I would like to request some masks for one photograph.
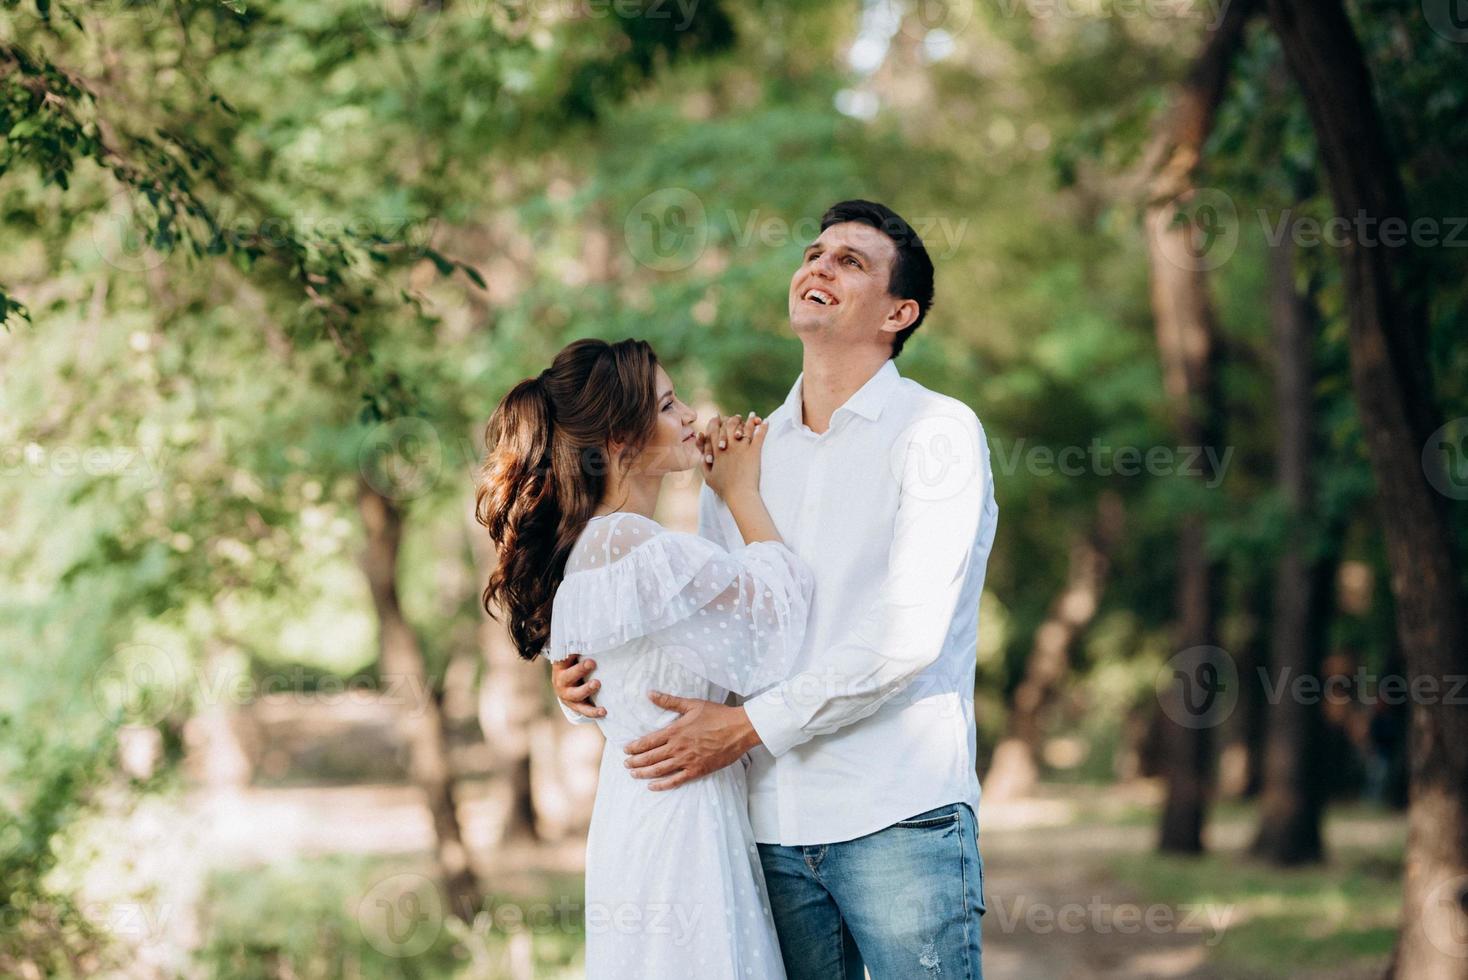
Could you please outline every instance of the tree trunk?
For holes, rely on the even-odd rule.
[[[478,645],[486,664],[479,699],[479,721],[508,795],[508,807],[501,835],[502,839],[529,839],[537,836],[537,824],[532,785],[532,757],[530,739],[536,720],[544,716],[543,688],[545,684],[544,671],[520,658],[503,623],[490,617],[481,607]],[[484,528],[474,519],[472,497],[466,515],[469,537],[482,585],[497,561],[492,544]]]
[[[379,624],[380,671],[386,696],[394,699],[399,709],[399,727],[409,747],[409,771],[414,782],[423,792],[435,831],[437,856],[452,911],[463,920],[470,923],[483,902],[461,832],[441,706],[432,692],[419,642],[401,609],[397,589],[397,563],[403,524],[402,513],[394,502],[377,491],[366,479],[359,479],[358,505],[367,538],[361,564],[367,578]]]
[[[1236,651],[1240,687],[1238,706],[1233,716],[1232,746],[1224,748],[1224,757],[1232,751],[1236,768],[1227,787],[1220,778],[1220,789],[1246,800],[1257,799],[1262,789],[1268,708],[1268,695],[1260,675],[1268,670],[1270,635],[1272,628],[1274,580],[1262,570],[1257,574],[1249,574],[1242,594],[1249,607],[1248,638]]]
[[[1300,293],[1296,286],[1295,246],[1288,235],[1270,251],[1270,308],[1277,350],[1275,386],[1278,431],[1277,482],[1289,514],[1289,531],[1276,571],[1271,647],[1272,689],[1278,692],[1268,718],[1259,831],[1253,845],[1254,853],[1280,866],[1318,862],[1323,856],[1321,822],[1324,802],[1323,709],[1320,699],[1296,698],[1284,693],[1296,677],[1319,677],[1324,650],[1325,612],[1335,563],[1314,546],[1319,529],[1311,469],[1314,461],[1313,378],[1311,359],[1315,324],[1313,295]]]
[[[1184,444],[1202,448],[1216,447],[1221,420],[1216,372],[1217,324],[1208,290],[1207,270],[1219,260],[1207,253],[1213,243],[1204,239],[1210,230],[1177,218],[1196,201],[1195,174],[1231,69],[1255,5],[1251,0],[1235,0],[1206,40],[1148,153],[1151,180],[1144,224],[1148,245],[1152,304],[1164,381],[1176,429]],[[1161,850],[1195,854],[1203,849],[1202,833],[1211,774],[1212,732],[1206,724],[1183,725],[1176,710],[1166,711],[1168,792],[1160,830]],[[1186,516],[1179,527],[1176,649],[1183,652],[1216,645],[1218,568],[1205,551],[1207,524],[1201,512]],[[1212,481],[1217,474],[1205,472],[1202,479]],[[1166,697],[1183,698],[1176,688]]]
[[[1443,498],[1429,484],[1422,454],[1437,424],[1425,351],[1428,320],[1421,296],[1408,282],[1410,250],[1383,246],[1376,238],[1353,241],[1343,252],[1353,388],[1377,487],[1400,645],[1406,664],[1409,690],[1438,692],[1413,698],[1409,744],[1411,779],[1402,922],[1392,972],[1410,980],[1468,979],[1468,713],[1445,696],[1453,678],[1468,673],[1468,635],[1462,590]],[[1303,92],[1337,214],[1377,233],[1387,219],[1410,224],[1398,167],[1375,101],[1370,71],[1341,0],[1269,0],[1269,9],[1287,61]]]
[[[250,725],[247,713],[240,710],[241,700],[237,693],[248,686],[248,663],[246,655],[219,637],[209,637],[205,642],[205,655],[202,667],[205,687],[209,695],[185,725],[184,735],[190,772],[200,785],[210,790],[229,792],[249,786],[254,775],[253,747],[244,735]]]
[[[986,800],[1014,800],[1030,795],[1038,781],[1042,714],[1055,696],[1068,671],[1072,646],[1093,620],[1104,594],[1112,553],[1120,537],[1124,513],[1120,497],[1110,492],[1101,495],[1094,527],[1088,533],[1076,536],[1071,544],[1066,585],[1052,602],[1046,619],[1036,632],[1023,680],[1013,694],[1005,738],[997,745],[983,791]]]

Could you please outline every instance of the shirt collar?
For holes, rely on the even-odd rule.
[[[842,405],[832,415],[848,410],[872,421],[879,419],[892,389],[901,378],[893,360],[889,358],[878,371]],[[796,428],[803,423],[802,399],[803,373],[797,377],[783,404],[789,424]]]

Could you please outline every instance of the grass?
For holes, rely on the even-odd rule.
[[[203,945],[197,955],[204,975],[231,980],[439,980],[532,973],[543,980],[580,976],[583,940],[580,882],[547,879],[547,893],[535,896],[497,894],[488,896],[472,927],[446,914],[442,898],[422,867],[406,861],[333,855],[262,868],[215,871],[209,877],[200,918]]]
[[[1339,807],[1327,823],[1327,838],[1346,836],[1353,843],[1333,847],[1324,865],[1282,870],[1251,859],[1240,847],[1224,849],[1196,858],[1135,854],[1112,857],[1107,864],[1109,871],[1127,891],[1176,906],[1232,907],[1228,928],[1210,954],[1210,964],[1230,975],[1286,978],[1307,973],[1366,972],[1385,963],[1395,941],[1401,902],[1402,839],[1399,825],[1370,811]],[[1230,806],[1229,812],[1215,815],[1215,821],[1253,818],[1251,808]]]

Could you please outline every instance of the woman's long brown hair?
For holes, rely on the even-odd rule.
[[[499,558],[483,593],[484,608],[494,617],[496,604],[507,613],[510,636],[522,658],[532,659],[544,649],[549,639],[552,601],[563,576],[569,553],[601,501],[610,465],[610,445],[616,442],[627,459],[645,447],[656,428],[656,356],[647,342],[629,339],[614,343],[588,339],[573,342],[558,353],[547,372],[517,384],[502,400],[490,418],[485,432],[486,457],[480,469],[476,497],[476,520],[487,528]]]

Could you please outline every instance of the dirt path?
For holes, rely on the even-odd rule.
[[[1141,980],[1145,978],[1185,978],[1207,980],[1224,976],[1207,968],[1208,945],[1228,926],[1226,909],[1174,909],[1128,893],[1111,880],[1104,863],[1114,855],[1143,852],[1153,844],[1151,828],[1066,826],[1076,818],[1073,806],[1061,800],[984,805],[981,848],[985,863],[985,891],[989,910],[984,919],[985,980]]]
[[[1247,980],[1235,972],[1224,974],[1209,962],[1214,945],[1226,940],[1234,910],[1220,907],[1172,907],[1130,893],[1109,874],[1109,862],[1119,856],[1149,852],[1154,843],[1151,825],[1128,826],[1113,813],[1146,801],[1110,790],[1105,796],[1052,798],[1007,805],[986,803],[981,809],[981,838],[988,912],[984,920],[985,975],[988,980]],[[171,867],[177,876],[187,864],[199,878],[211,867],[258,865],[333,854],[421,857],[430,851],[431,825],[414,789],[400,784],[264,789],[193,795],[173,804],[171,815],[154,811],[154,822],[175,842],[190,839],[190,846]],[[535,895],[545,888],[546,874],[575,877],[583,871],[584,843],[577,837],[555,844],[501,845],[487,830],[499,826],[504,803],[491,793],[465,801],[464,823],[477,868],[496,893]],[[1249,828],[1216,820],[1209,831],[1213,847],[1241,847]]]

